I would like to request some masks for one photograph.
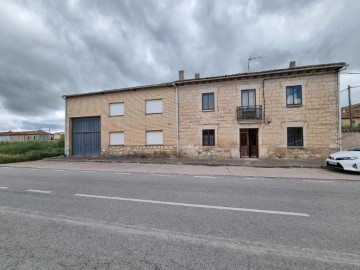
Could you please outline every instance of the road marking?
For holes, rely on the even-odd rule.
[[[89,171],[84,170],[79,172],[84,173],[94,173],[94,171],[87,170]]]
[[[8,189],[8,187],[0,187],[0,189]]]
[[[195,204],[182,203],[162,201],[147,200],[128,198],[119,197],[105,196],[96,195],[80,194],[75,194],[76,197],[85,197],[92,198],[107,199],[114,200],[127,201],[145,203],[159,204],[177,206],[181,206],[198,208],[215,209],[219,210],[240,211],[245,212],[264,213],[271,214],[284,215],[295,216],[310,217],[310,215],[303,213],[288,212],[268,210],[253,209],[218,206]]]
[[[37,190],[29,189],[25,191],[27,191],[27,192],[42,193],[49,194],[53,192],[51,191]]]
[[[130,175],[132,173],[117,173],[115,174],[124,175]]]
[[[244,178],[244,180],[269,180],[271,179],[261,178],[251,177],[253,178]]]
[[[55,169],[57,170],[53,170],[51,171],[58,172],[62,172],[66,170],[59,169]]]
[[[307,182],[322,183],[332,183],[335,181],[327,181],[323,180],[325,181],[321,180],[304,180],[302,181]]]
[[[194,176],[192,177],[199,178],[215,178],[217,177],[211,176]]]
[[[35,168],[26,168],[29,170],[34,170],[34,171],[39,169]]]
[[[11,167],[0,167],[3,169],[14,169]]]

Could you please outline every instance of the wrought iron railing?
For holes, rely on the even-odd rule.
[[[237,120],[261,120],[262,118],[262,106],[260,105],[256,106],[241,106],[237,107],[236,112],[237,110]]]

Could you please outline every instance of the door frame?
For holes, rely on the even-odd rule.
[[[239,131],[239,146],[240,158],[258,158],[259,156],[259,138],[258,133],[259,135],[259,129],[257,128],[240,128]],[[256,139],[256,145],[254,145],[250,142],[252,142],[254,138],[252,137],[256,136],[255,141]],[[242,141],[246,141],[246,145],[242,145]]]

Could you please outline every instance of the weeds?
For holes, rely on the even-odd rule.
[[[61,139],[56,141],[37,141],[15,142],[0,142],[0,164],[6,163],[29,161],[37,160],[49,157],[59,156],[64,154],[64,141],[65,140]]]

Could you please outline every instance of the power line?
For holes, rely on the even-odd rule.
[[[360,72],[342,72],[344,73],[340,72],[340,74],[360,74]]]

